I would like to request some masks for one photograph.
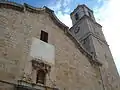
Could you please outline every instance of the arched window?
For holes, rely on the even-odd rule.
[[[45,84],[45,79],[46,75],[44,71],[45,70],[38,70],[37,73],[37,78],[36,83]]]

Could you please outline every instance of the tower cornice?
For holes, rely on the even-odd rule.
[[[75,10],[71,13],[69,14],[71,15],[80,7],[84,8],[85,7],[93,13],[93,12],[94,11],[89,8],[84,4],[80,5],[78,5],[76,9],[73,9]]]
[[[70,30],[77,25],[83,21],[83,20],[88,19],[94,23],[95,24],[102,28],[102,26],[98,23],[89,17],[90,16],[85,15],[77,21],[76,24],[73,25],[69,30]]]
[[[91,35],[96,38],[100,40],[102,42],[108,46],[109,46],[106,41],[102,39],[98,36],[91,32],[86,33],[83,37],[82,36],[79,40],[80,42]]]

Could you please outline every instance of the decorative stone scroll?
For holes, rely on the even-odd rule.
[[[32,79],[30,74],[24,73],[23,74],[21,80],[31,83],[29,82],[32,82]]]
[[[32,67],[37,70],[41,69],[45,71],[46,73],[50,72],[51,68],[51,66],[45,63],[39,59],[36,59],[32,60]]]

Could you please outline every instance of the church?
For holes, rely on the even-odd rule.
[[[0,1],[0,90],[120,90],[120,78],[117,70],[108,44],[106,40],[102,31],[102,26],[98,23],[96,21],[92,10],[85,5],[78,5],[70,15],[72,22],[73,26],[70,28],[68,27],[59,20],[54,13],[55,12],[47,7],[39,8],[34,7],[25,3],[23,5],[18,3],[7,1]]]

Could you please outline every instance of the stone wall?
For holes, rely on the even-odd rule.
[[[27,11],[23,12],[16,11],[11,9],[0,8],[0,18],[2,18],[0,22],[0,65],[0,74],[0,79],[9,81],[14,82],[16,83],[21,77],[23,73],[27,68],[27,72],[28,70],[30,75],[32,71],[28,66],[27,66],[31,59],[30,54],[29,54],[32,41],[32,37],[40,38],[40,34],[41,30],[48,32],[48,43],[54,45],[55,47],[55,65],[53,65],[51,69],[50,75],[51,76],[47,75],[47,80],[46,85],[59,88],[61,90],[102,90],[102,85],[100,77],[99,69],[95,66],[94,68],[90,63],[89,60],[85,55],[81,53],[73,41],[67,36],[66,35],[64,31],[56,25],[47,13],[43,12],[39,14],[35,13],[31,13]]]

